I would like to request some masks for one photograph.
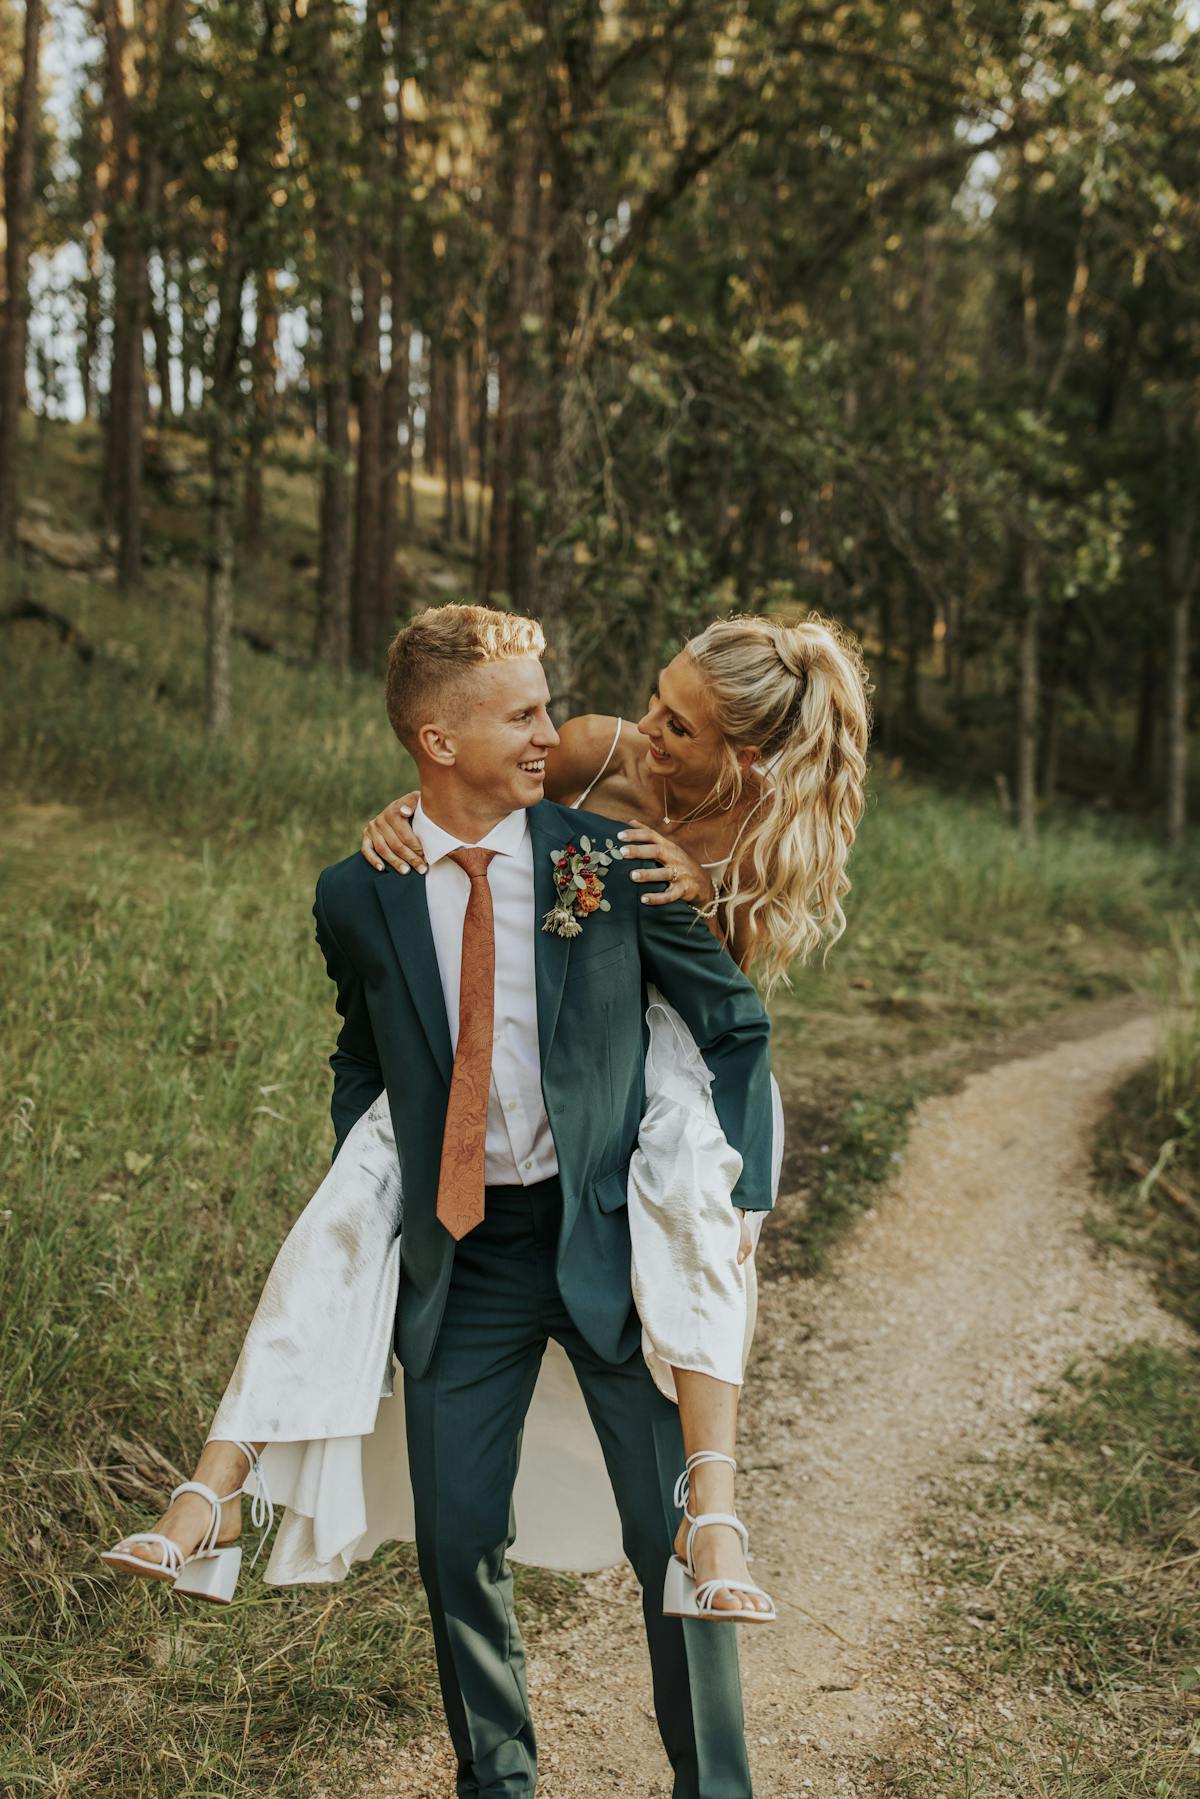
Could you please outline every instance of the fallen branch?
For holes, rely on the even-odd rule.
[[[294,666],[305,666],[304,658],[292,650],[278,644],[254,628],[247,626],[234,626],[233,635],[245,643],[254,653],[276,657]]]
[[[0,615],[0,625],[28,621],[44,623],[56,630],[63,645],[71,647],[85,664],[91,664],[96,654],[95,648],[86,637],[70,620],[33,599],[26,597],[16,602]]]
[[[1177,1207],[1189,1217],[1193,1224],[1200,1228],[1200,1205],[1185,1188],[1165,1175],[1158,1166],[1153,1168],[1139,1155],[1127,1149],[1122,1152],[1124,1162],[1129,1171],[1142,1182],[1145,1194],[1156,1187]]]
[[[135,676],[137,672],[118,660],[97,651],[96,647],[72,621],[32,598],[24,597],[16,602],[0,615],[0,626],[22,622],[35,622],[48,625],[57,632],[61,644],[72,649],[84,666],[91,666],[99,656],[104,664],[117,669],[127,678]],[[153,699],[158,700],[169,695],[171,691],[168,681],[160,679],[154,686]]]

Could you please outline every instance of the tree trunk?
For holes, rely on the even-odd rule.
[[[1019,830],[1027,842],[1035,842],[1037,826],[1036,759],[1038,722],[1039,576],[1037,554],[1033,543],[1022,542],[1020,557],[1020,588],[1021,604],[1019,650],[1017,789],[1017,813]]]
[[[1166,692],[1166,831],[1169,848],[1179,851],[1184,845],[1187,823],[1188,709],[1190,669],[1190,606],[1197,573],[1196,544],[1200,440],[1196,416],[1182,417],[1182,408],[1173,407],[1169,393],[1166,402],[1164,444],[1167,459],[1170,508],[1167,525],[1165,577],[1169,635]]]
[[[318,396],[324,443],[320,507],[320,543],[314,652],[340,672],[347,669],[350,657],[350,362],[352,351],[349,250],[346,216],[345,168],[347,147],[341,137],[346,112],[339,33],[340,12],[335,0],[310,0],[307,17],[315,76],[305,118],[315,151],[316,215],[320,325],[312,376]]]
[[[486,308],[481,304],[475,349],[476,426],[477,502],[473,538],[473,557],[475,565],[477,586],[481,583],[486,552],[486,486],[488,469],[489,425],[489,361],[486,331]]]
[[[155,376],[159,390],[159,402],[158,415],[160,423],[172,419],[176,412],[172,394],[169,318],[169,296],[165,255],[160,255],[158,261],[162,279],[161,294],[155,292],[154,285],[147,264],[147,303],[154,346],[154,360]]]
[[[411,326],[407,316],[408,296],[405,239],[407,192],[407,134],[403,103],[403,87],[409,64],[407,42],[399,19],[394,26],[393,56],[398,95],[391,139],[390,233],[388,251],[390,358],[383,391],[381,438],[382,442],[379,499],[378,563],[375,577],[381,643],[393,632],[396,616],[396,556],[398,475],[407,458],[409,491],[411,495],[411,449],[412,423],[409,384]]]
[[[526,413],[529,354],[524,322],[530,306],[536,255],[535,228],[541,147],[539,114],[534,108],[518,130],[513,155],[512,192],[507,233],[507,280],[505,304],[499,339],[499,398],[494,430],[492,496],[489,542],[483,588],[485,597],[500,591],[515,599],[520,575],[518,496],[528,448]]]
[[[41,28],[43,15],[41,0],[26,0],[22,65],[11,138],[4,173],[6,240],[4,251],[5,278],[3,315],[0,327],[0,557],[12,556],[16,547],[19,500],[18,475],[20,418],[25,392],[24,376],[29,312],[28,267],[38,109]]]
[[[278,302],[275,270],[267,269],[258,278],[255,341],[252,356],[252,406],[250,427],[247,433],[247,457],[242,506],[241,539],[244,556],[248,562],[256,561],[261,551],[264,510],[264,488],[263,467],[265,447],[270,435],[277,383]]]
[[[885,576],[880,582],[880,651],[878,670],[876,709],[880,742],[885,754],[891,754],[894,740],[893,673],[893,631],[894,609],[891,594]],[[882,572],[876,565],[876,579],[879,580]]]
[[[350,667],[350,469],[351,465],[349,360],[351,336],[350,297],[343,279],[332,277],[322,310],[321,347],[321,381],[325,458],[321,482],[320,535],[315,653],[339,672]]]
[[[210,482],[210,548],[206,598],[206,652],[205,723],[210,735],[224,734],[232,715],[230,657],[234,604],[236,494],[234,440],[238,348],[240,337],[243,278],[238,246],[233,231],[227,233],[225,263],[221,272],[221,299],[208,425]]]
[[[906,726],[920,725],[921,719],[920,663],[928,632],[928,613],[925,600],[920,593],[909,593],[906,604],[906,638],[902,703]]]
[[[382,644],[383,627],[378,588],[383,452],[383,381],[380,342],[383,298],[384,242],[376,207],[369,205],[358,235],[361,305],[355,376],[358,410],[358,450],[354,497],[355,519],[351,597],[351,654],[354,665],[363,670],[375,669]],[[384,90],[385,68],[381,8],[371,0],[367,7],[363,36],[363,82],[360,108],[363,179],[370,193],[378,195],[384,176],[383,144],[385,131]]]
[[[1190,637],[1190,592],[1186,587],[1172,597],[1170,621],[1170,660],[1168,674],[1167,738],[1167,796],[1166,817],[1168,845],[1174,850],[1181,850],[1184,844],[1187,824],[1188,712]]]
[[[1130,781],[1135,790],[1147,795],[1153,785],[1157,744],[1160,674],[1157,652],[1157,639],[1148,633],[1143,642],[1135,730],[1129,768]]]
[[[1061,678],[1056,667],[1046,687],[1043,710],[1041,797],[1046,806],[1052,806],[1057,798],[1059,771]]]
[[[458,347],[452,361],[451,460],[450,476],[456,499],[455,536],[463,545],[470,542],[470,522],[466,489],[472,444],[471,421],[471,393],[469,363],[465,352]]]
[[[206,329],[207,281],[205,277],[202,291],[198,292],[193,284],[193,259],[186,251],[180,255],[178,264],[177,291],[181,318],[180,351],[183,415],[199,412],[204,405],[204,372],[206,361]]]
[[[140,260],[142,264],[142,317],[148,318],[155,345],[155,373],[158,383],[158,417],[168,419],[175,409],[171,400],[171,332],[167,326],[167,260],[164,229],[162,141],[167,130],[166,107],[175,87],[176,51],[184,23],[184,0],[166,0],[162,14],[149,96],[149,128],[142,150],[142,179],[140,183]],[[158,304],[151,275],[151,252],[155,252],[162,277],[162,304]]]
[[[132,0],[99,0],[106,46],[108,79],[113,128],[115,169],[110,220],[110,237],[113,268],[113,344],[104,479],[105,513],[118,538],[117,575],[122,588],[136,586],[141,576],[141,521],[144,415],[144,337],[146,280],[139,202],[138,151],[133,122],[136,87],[136,64],[130,39],[134,21]]]

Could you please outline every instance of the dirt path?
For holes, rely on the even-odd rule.
[[[784,1280],[766,1283],[743,1422],[741,1505],[755,1541],[755,1574],[780,1601],[781,1621],[773,1630],[742,1632],[747,1724],[758,1799],[866,1799],[872,1753],[897,1735],[939,1729],[946,1688],[932,1677],[921,1617],[933,1600],[920,1578],[923,1519],[928,1518],[932,1481],[957,1468],[963,1476],[1009,1447],[1038,1403],[1039,1386],[1058,1377],[1072,1360],[1136,1337],[1182,1340],[1132,1265],[1100,1259],[1081,1225],[1089,1206],[1089,1145],[1110,1089],[1151,1052],[1151,1023],[1138,1019],[972,1075],[960,1092],[924,1104],[895,1182],[818,1283]],[[587,1580],[593,1614],[541,1642],[529,1661],[546,1799],[664,1799],[671,1789],[649,1706],[649,1682],[635,1584],[624,1570]],[[454,1789],[442,1744],[422,1746],[369,1788],[375,1799],[442,1799]]]

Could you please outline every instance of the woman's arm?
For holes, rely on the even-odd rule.
[[[571,803],[588,787],[614,746],[617,720],[604,715],[585,715],[566,721],[559,732],[559,743],[547,753],[545,796],[559,803]],[[368,821],[361,834],[360,852],[379,871],[387,864],[403,875],[412,868],[423,874],[427,872],[422,848],[410,822],[420,793],[417,789],[399,797]]]
[[[572,805],[598,775],[614,747],[618,720],[608,715],[581,715],[564,722],[559,731],[559,742],[547,755],[545,793],[547,798],[560,804]],[[619,744],[605,771],[606,776],[612,772],[619,753]]]

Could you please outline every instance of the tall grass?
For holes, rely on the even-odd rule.
[[[1187,1135],[1200,1132],[1200,972],[1200,910],[1171,920],[1169,952],[1160,959],[1157,1056],[1158,1104],[1161,1114],[1175,1118]]]
[[[1090,1221],[1100,1243],[1134,1251],[1146,1259],[1165,1302],[1200,1330],[1200,991],[1200,913],[1184,911],[1170,920],[1167,944],[1155,951],[1156,1051],[1153,1062],[1136,1072],[1118,1091],[1096,1139],[1096,1165],[1111,1202]]]

